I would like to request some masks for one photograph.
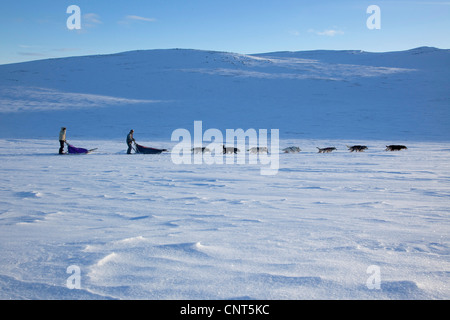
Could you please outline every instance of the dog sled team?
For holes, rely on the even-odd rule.
[[[364,145],[357,145],[349,146],[347,145],[348,150],[351,152],[363,152],[369,148]],[[247,150],[249,153],[254,154],[265,153],[269,153],[267,147],[253,147]],[[385,151],[397,151],[409,149],[403,145],[387,145]],[[282,149],[283,153],[297,153],[302,152],[300,148],[296,146],[290,146]],[[227,147],[223,146],[223,154],[236,154],[240,152],[239,148],[231,147]],[[192,153],[199,154],[197,153],[202,153],[213,152],[209,148],[205,147],[197,147],[191,149]],[[317,147],[319,153],[330,153],[338,149],[334,147],[329,147],[321,148]]]
[[[135,131],[131,129],[126,138],[127,150],[127,154],[131,154],[132,149],[135,153],[150,154],[158,154],[169,150],[166,149],[158,149],[144,146],[137,144],[133,136]],[[59,136],[59,144],[60,142],[59,154],[64,154],[64,144],[67,144],[68,148],[68,153],[83,154],[89,153],[97,149],[91,149],[77,148],[69,144],[66,140],[66,134],[67,130],[66,127],[62,127]],[[267,147],[253,147],[246,150],[252,154],[267,154],[269,152]],[[222,150],[223,154],[237,154],[241,152],[237,147],[227,147],[222,144]],[[350,152],[363,152],[369,148],[363,145],[346,146]],[[399,151],[408,149],[405,145],[387,145],[385,151]],[[301,148],[294,146],[293,146],[282,149],[283,153],[297,153],[301,152]],[[204,147],[191,148],[192,153],[200,153],[211,152],[210,148]],[[329,147],[321,148],[317,147],[319,153],[330,153],[338,149],[334,147]]]
[[[348,150],[351,152],[363,152],[368,149],[368,147],[364,145],[356,145],[352,146],[347,146]],[[406,146],[402,145],[387,145],[385,151],[395,151],[406,150],[407,148]],[[318,148],[317,146],[318,152],[319,153],[329,153],[337,149],[334,147]]]
[[[347,146],[348,150],[351,152],[363,152],[368,149],[368,147],[364,145],[356,145],[352,146]],[[397,151],[409,149],[406,146],[402,145],[387,145],[385,151]],[[329,153],[335,150],[338,150],[334,147],[320,148],[317,147],[318,151],[318,153]]]
[[[225,154],[236,154],[240,152],[240,149],[235,147],[226,147],[222,144],[222,153]],[[248,152],[253,154],[262,153],[268,153],[268,148],[266,147],[253,147],[249,149],[247,149]],[[211,152],[210,148],[204,147],[195,147],[197,148],[192,148],[191,151],[196,154],[201,153]]]

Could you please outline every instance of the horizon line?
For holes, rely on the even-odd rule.
[[[450,48],[441,48],[430,46],[419,46],[408,49],[402,50],[380,51],[367,51],[359,49],[324,49],[292,50],[283,50],[263,52],[253,53],[244,53],[229,51],[207,49],[185,48],[176,47],[168,48],[140,49],[129,50],[107,53],[99,53],[85,54],[61,57],[52,57],[28,60],[21,61],[17,62],[1,63],[0,62],[0,66],[16,64],[33,62],[50,60],[63,59],[77,58],[95,56],[109,56],[122,54],[134,52],[149,51],[169,51],[176,50],[193,51],[236,54],[247,55],[251,56],[254,55],[259,55],[279,53],[288,53],[311,52],[356,52],[374,54],[392,53],[399,52],[405,52],[419,49],[424,48],[438,50],[450,50]]]

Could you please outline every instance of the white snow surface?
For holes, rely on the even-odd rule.
[[[376,54],[356,51],[284,52],[252,55],[192,50],[159,50],[131,52],[114,55],[65,58],[0,66],[0,299],[417,299],[449,299],[450,132],[449,51],[432,48],[419,48],[408,51]],[[176,144],[169,139],[175,128],[193,129],[193,120],[202,120],[205,128],[280,129],[280,150],[291,145],[301,147],[301,153],[279,155],[280,168],[275,176],[261,176],[259,164],[173,164],[170,152],[157,155],[125,155],[125,134],[134,127],[136,139],[144,145],[170,149]],[[78,147],[99,149],[88,155],[57,155],[59,127],[68,126],[68,141]],[[81,288],[68,289],[69,266],[79,266]],[[370,266],[379,268],[379,288],[368,288],[367,283],[371,278]],[[396,152],[384,151],[387,144],[405,144],[409,149]],[[345,145],[368,145],[366,152],[350,153]],[[328,154],[318,154],[316,147],[335,146],[337,150]]]

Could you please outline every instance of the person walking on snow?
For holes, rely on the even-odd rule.
[[[66,128],[64,127],[62,127],[59,134],[59,139],[60,145],[59,154],[63,154],[64,152],[64,144],[66,140]]]
[[[134,130],[130,130],[129,134],[127,135],[126,142],[128,146],[127,154],[131,154],[132,147],[132,143],[136,141],[135,140],[133,137]]]

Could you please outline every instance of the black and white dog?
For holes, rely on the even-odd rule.
[[[363,151],[368,149],[367,146],[357,145],[353,145],[355,146],[347,146],[347,148],[348,148],[350,152],[363,152]]]
[[[223,146],[223,153],[226,154],[234,154],[232,153],[236,154],[241,151],[238,148],[234,147],[227,147]]]
[[[285,153],[297,153],[301,151],[302,150],[298,147],[291,146],[291,147],[284,148],[282,151]]]
[[[329,153],[335,150],[338,150],[334,147],[320,148],[317,147],[318,151],[319,149],[318,153]]]

